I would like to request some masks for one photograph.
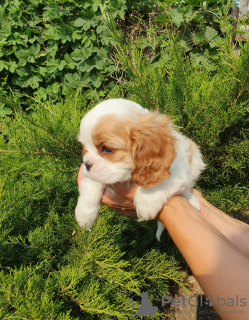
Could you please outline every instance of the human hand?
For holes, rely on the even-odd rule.
[[[107,186],[104,192],[101,200],[102,204],[103,204],[115,211],[125,216],[132,217],[137,217],[136,210],[134,204],[134,195],[137,188],[133,181],[126,182],[119,183]],[[82,171],[82,165],[79,170],[78,176],[77,178],[78,186],[80,185],[80,181],[85,178]]]

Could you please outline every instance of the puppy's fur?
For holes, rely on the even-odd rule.
[[[90,229],[97,220],[102,195],[106,185],[127,181],[133,179],[138,188],[134,197],[134,203],[139,221],[154,219],[170,197],[176,194],[181,194],[191,202],[193,206],[200,210],[200,205],[196,197],[191,193],[191,189],[205,166],[198,148],[194,142],[183,135],[172,126],[170,117],[154,112],[150,112],[132,101],[121,99],[111,99],[100,103],[85,115],[80,124],[79,140],[83,145],[83,173],[85,177],[80,183],[78,202],[75,211],[77,222],[83,228]],[[157,239],[159,240],[164,227],[158,222]]]

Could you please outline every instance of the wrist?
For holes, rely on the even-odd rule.
[[[157,217],[157,221],[158,220],[165,225],[166,229],[167,227],[167,222],[170,217],[180,211],[180,212],[184,212],[186,209],[187,204],[188,206],[188,202],[183,196],[177,195],[169,199],[167,203],[164,205],[162,209],[159,213]]]

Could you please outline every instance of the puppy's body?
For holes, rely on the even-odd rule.
[[[83,171],[85,178],[81,181],[79,190],[80,194],[75,212],[78,224],[82,227],[88,229],[97,221],[101,198],[106,185],[132,180],[139,186],[134,197],[134,203],[139,221],[154,219],[170,197],[176,194],[183,194],[199,211],[200,205],[196,197],[190,191],[205,166],[198,148],[194,142],[184,136],[171,125],[171,119],[167,116],[152,112],[131,101],[122,99],[110,99],[99,104],[83,117],[80,127],[79,140],[83,145]],[[157,236],[158,240],[164,228],[159,222]]]

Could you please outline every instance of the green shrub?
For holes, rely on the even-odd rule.
[[[38,94],[23,112],[18,95],[10,99],[9,103],[16,111],[12,117],[5,117],[1,123],[0,148],[0,279],[0,311],[2,319],[132,319],[133,311],[137,311],[140,291],[148,291],[151,303],[159,306],[161,295],[172,294],[175,286],[184,286],[180,267],[182,258],[165,232],[160,245],[155,240],[156,225],[154,221],[139,223],[135,219],[122,217],[103,207],[96,225],[88,232],[78,227],[74,217],[74,211],[78,194],[76,180],[77,172],[82,159],[77,136],[80,120],[85,113],[101,99],[102,92],[89,103],[89,98],[94,94],[91,88],[89,92],[75,93],[63,101],[58,94],[42,103]],[[185,10],[179,2],[175,17],[162,16],[156,21],[146,33],[137,31],[136,40],[124,38],[111,19],[107,24],[115,50],[115,59],[120,69],[119,79],[120,83],[113,91],[105,90],[107,97],[127,97],[150,109],[157,109],[174,117],[176,127],[199,144],[208,167],[198,183],[198,187],[213,204],[225,211],[239,210],[249,206],[248,174],[249,170],[248,114],[249,96],[249,42],[241,46],[241,54],[235,59],[230,42],[232,26],[225,13],[220,12],[221,19],[213,25],[214,20],[206,27],[199,22],[192,20],[187,24]],[[64,66],[49,83],[39,82],[40,95],[49,95],[53,80],[63,89],[68,66]],[[195,23],[199,26],[194,39],[203,39],[189,50],[185,36]],[[31,11],[22,11],[17,15],[18,2],[8,1],[8,9],[11,3],[13,16],[24,17]],[[45,2],[52,12],[62,12],[73,3],[66,1],[64,7],[54,7],[51,2]],[[82,1],[77,6],[89,6],[93,12],[99,12],[95,2]],[[9,77],[5,67],[2,71],[6,80],[1,90],[6,90]],[[179,26],[171,28],[178,14],[182,16]],[[152,319],[166,318],[164,311],[160,311]],[[62,20],[56,17],[52,20],[57,27]],[[15,53],[10,51],[9,56],[19,63]],[[193,54],[202,56],[203,51],[207,55],[197,61]],[[76,9],[75,17],[65,17],[75,22],[78,18]],[[30,34],[35,37],[34,30],[39,30],[39,22]],[[36,2],[36,9],[46,5]],[[97,59],[94,51],[90,59]],[[90,37],[93,47],[96,39]],[[135,11],[142,3],[136,3]],[[54,39],[57,45],[63,41]],[[62,54],[57,59],[65,60]],[[20,86],[21,95],[25,92]],[[15,37],[14,32],[8,39]],[[215,47],[211,47],[215,38]]]
[[[46,100],[48,96],[61,94],[65,96],[79,88],[88,88],[102,90],[113,86],[108,77],[113,71],[115,67],[110,55],[110,43],[105,24],[102,20],[102,11],[107,7],[111,7],[111,12],[114,17],[123,16],[126,8],[125,1],[112,0],[108,2],[103,0],[88,1],[60,0],[48,1],[27,0],[23,1],[15,0],[4,0],[0,5],[0,78],[1,84],[0,95],[8,94],[11,88],[15,95],[25,96],[25,94],[31,96],[36,95],[41,99]],[[5,108],[5,114],[9,111]]]

